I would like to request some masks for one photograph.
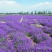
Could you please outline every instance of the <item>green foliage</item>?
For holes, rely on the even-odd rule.
[[[0,38],[0,42],[3,42],[5,39],[6,38]]]

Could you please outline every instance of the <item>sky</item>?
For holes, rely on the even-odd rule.
[[[12,13],[23,12],[28,12],[26,11],[31,12],[34,11],[32,12],[37,11],[51,11],[52,13],[52,0],[0,0],[0,13]]]

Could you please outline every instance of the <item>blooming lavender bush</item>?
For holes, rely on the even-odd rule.
[[[38,15],[40,16],[36,15],[13,15],[15,16],[11,15],[7,15],[9,16],[5,16],[1,18],[0,19],[0,52],[44,52],[42,51],[47,52],[51,52],[52,48],[52,23],[51,25],[52,21],[52,16],[42,16]]]

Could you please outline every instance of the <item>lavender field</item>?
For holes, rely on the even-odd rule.
[[[43,15],[45,16],[41,15],[7,15],[5,16],[0,16],[0,52],[52,52],[52,16],[47,16]]]

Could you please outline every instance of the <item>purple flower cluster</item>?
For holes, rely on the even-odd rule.
[[[52,50],[52,16],[42,16],[38,15],[40,16],[36,15],[8,15],[10,16],[6,16],[0,17],[0,52],[51,52]]]

